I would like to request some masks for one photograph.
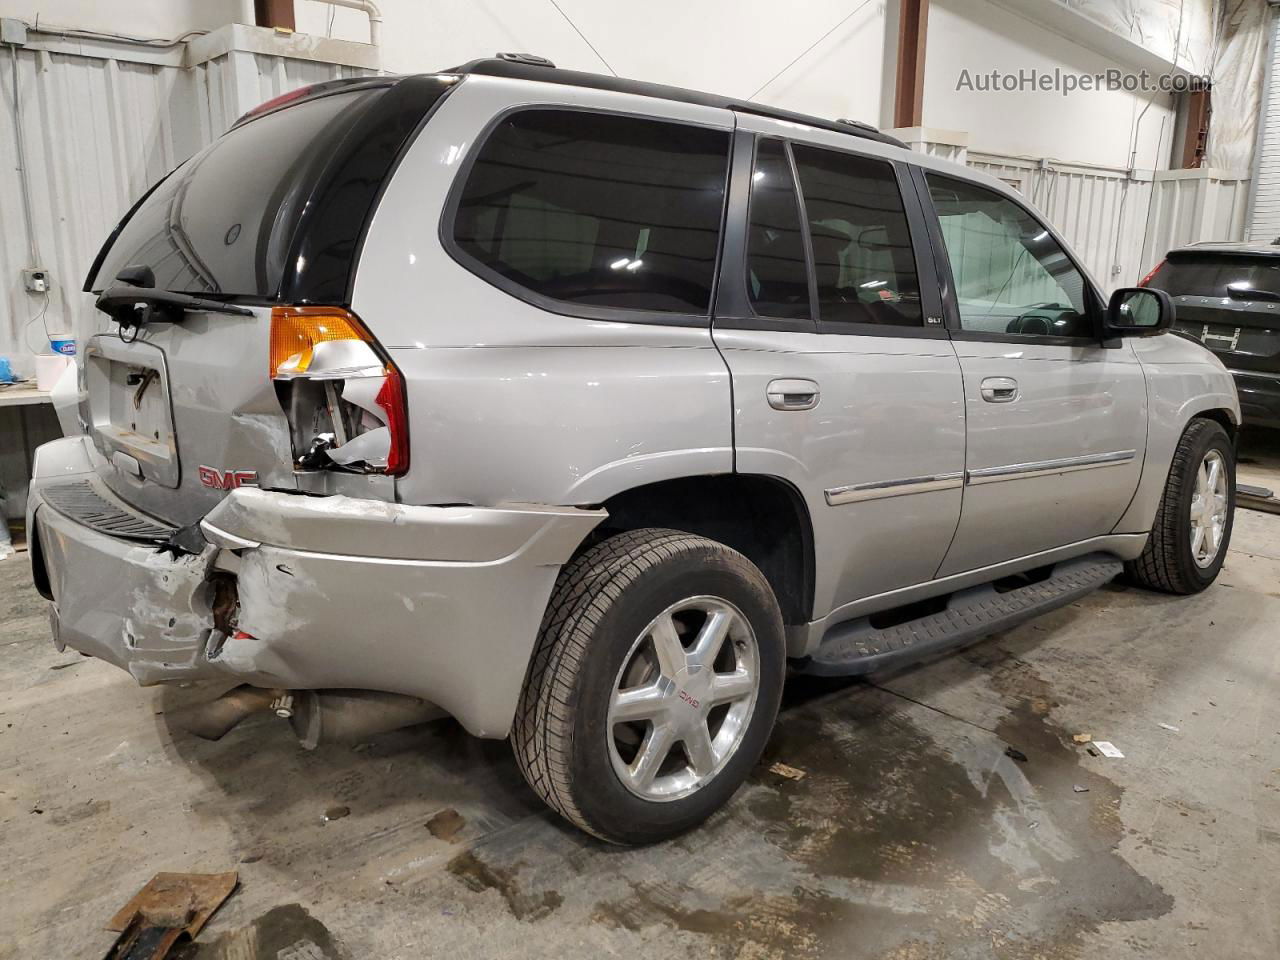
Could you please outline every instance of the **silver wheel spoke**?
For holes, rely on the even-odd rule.
[[[650,729],[629,769],[630,777],[636,787],[643,790],[651,786],[658,771],[667,757],[676,740],[674,728],[669,724],[654,724]]]
[[[615,695],[611,713],[613,722],[630,722],[651,719],[661,713],[667,698],[662,688],[656,683],[647,686],[620,691]]]
[[[710,666],[715,660],[729,631],[733,617],[728,611],[719,610],[710,614],[698,634],[693,648],[688,655],[688,661],[694,665]]]
[[[661,674],[671,680],[686,666],[686,655],[682,645],[672,616],[668,613],[659,618],[653,627],[651,635]]]
[[[1203,560],[1203,546],[1205,538],[1205,530],[1203,524],[1196,524],[1193,529],[1192,543],[1191,548],[1194,556]]]
[[[1215,492],[1221,472],[1222,463],[1216,458],[1208,464],[1207,474],[1204,491],[1207,498]]]
[[[738,670],[733,673],[721,674],[716,674],[712,684],[712,694],[711,699],[713,704],[720,704],[738,700],[750,696],[755,690],[755,679],[753,675],[744,670]]]
[[[713,772],[717,763],[711,738],[705,721],[700,721],[685,736],[683,740],[687,754],[694,772],[699,776],[707,776]]]

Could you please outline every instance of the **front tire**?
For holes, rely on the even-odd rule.
[[[562,570],[546,611],[511,735],[517,761],[528,783],[552,807],[580,828],[612,843],[639,844],[661,841],[695,827],[730,799],[760,757],[777,715],[785,669],[782,619],[774,594],[761,572],[741,554],[713,540],[671,530],[643,529],[613,536],[586,551]]]
[[[1236,466],[1233,446],[1225,429],[1215,421],[1197,418],[1188,425],[1178,444],[1148,542],[1140,558],[1126,563],[1127,576],[1138,584],[1162,592],[1185,595],[1203,591],[1216,579],[1226,556],[1233,525],[1236,490]]]

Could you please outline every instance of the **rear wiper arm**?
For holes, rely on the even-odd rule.
[[[1236,300],[1274,302],[1280,302],[1280,294],[1270,290],[1239,286],[1235,284],[1227,284],[1227,291],[1229,298]]]
[[[98,296],[95,306],[120,324],[122,329],[134,326],[140,327],[153,320],[179,322],[187,311],[199,311],[252,317],[252,311],[245,307],[224,302],[151,287],[140,287],[125,283],[109,287]]]

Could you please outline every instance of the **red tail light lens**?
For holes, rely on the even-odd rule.
[[[236,121],[236,125],[291,102],[302,99],[312,93],[317,85],[313,84],[301,87],[268,100],[251,109],[239,117]]]
[[[407,401],[405,394],[403,378],[393,365],[388,365],[386,376],[383,384],[376,397],[376,404],[383,409],[387,416],[387,425],[391,434],[391,446],[387,458],[386,473],[393,476],[400,476],[407,472],[409,464]]]
[[[1143,287],[1147,286],[1166,264],[1167,260],[1161,260],[1147,275],[1143,277],[1138,286]]]

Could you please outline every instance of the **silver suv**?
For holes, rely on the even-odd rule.
[[[728,800],[757,761],[775,720],[786,669],[834,676],[866,673],[962,644],[1064,603],[1122,573],[1160,591],[1194,593],[1214,581],[1231,535],[1238,403],[1231,377],[1204,347],[1168,332],[1174,309],[1162,291],[1127,288],[1106,299],[1050,224],[1001,181],[913,152],[873,129],[667,87],[575,73],[521,55],[478,61],[440,74],[338,81],[296,92],[259,108],[145,194],[104,246],[85,284],[106,317],[84,352],[78,435],[39,448],[28,518],[35,584],[51,602],[54,641],[127,669],[140,684],[218,679],[234,689],[183,718],[194,731],[217,737],[253,709],[287,716],[305,741],[363,736],[447,712],[477,737],[508,738],[532,788],[575,825],[613,842],[650,842],[692,827]]]

